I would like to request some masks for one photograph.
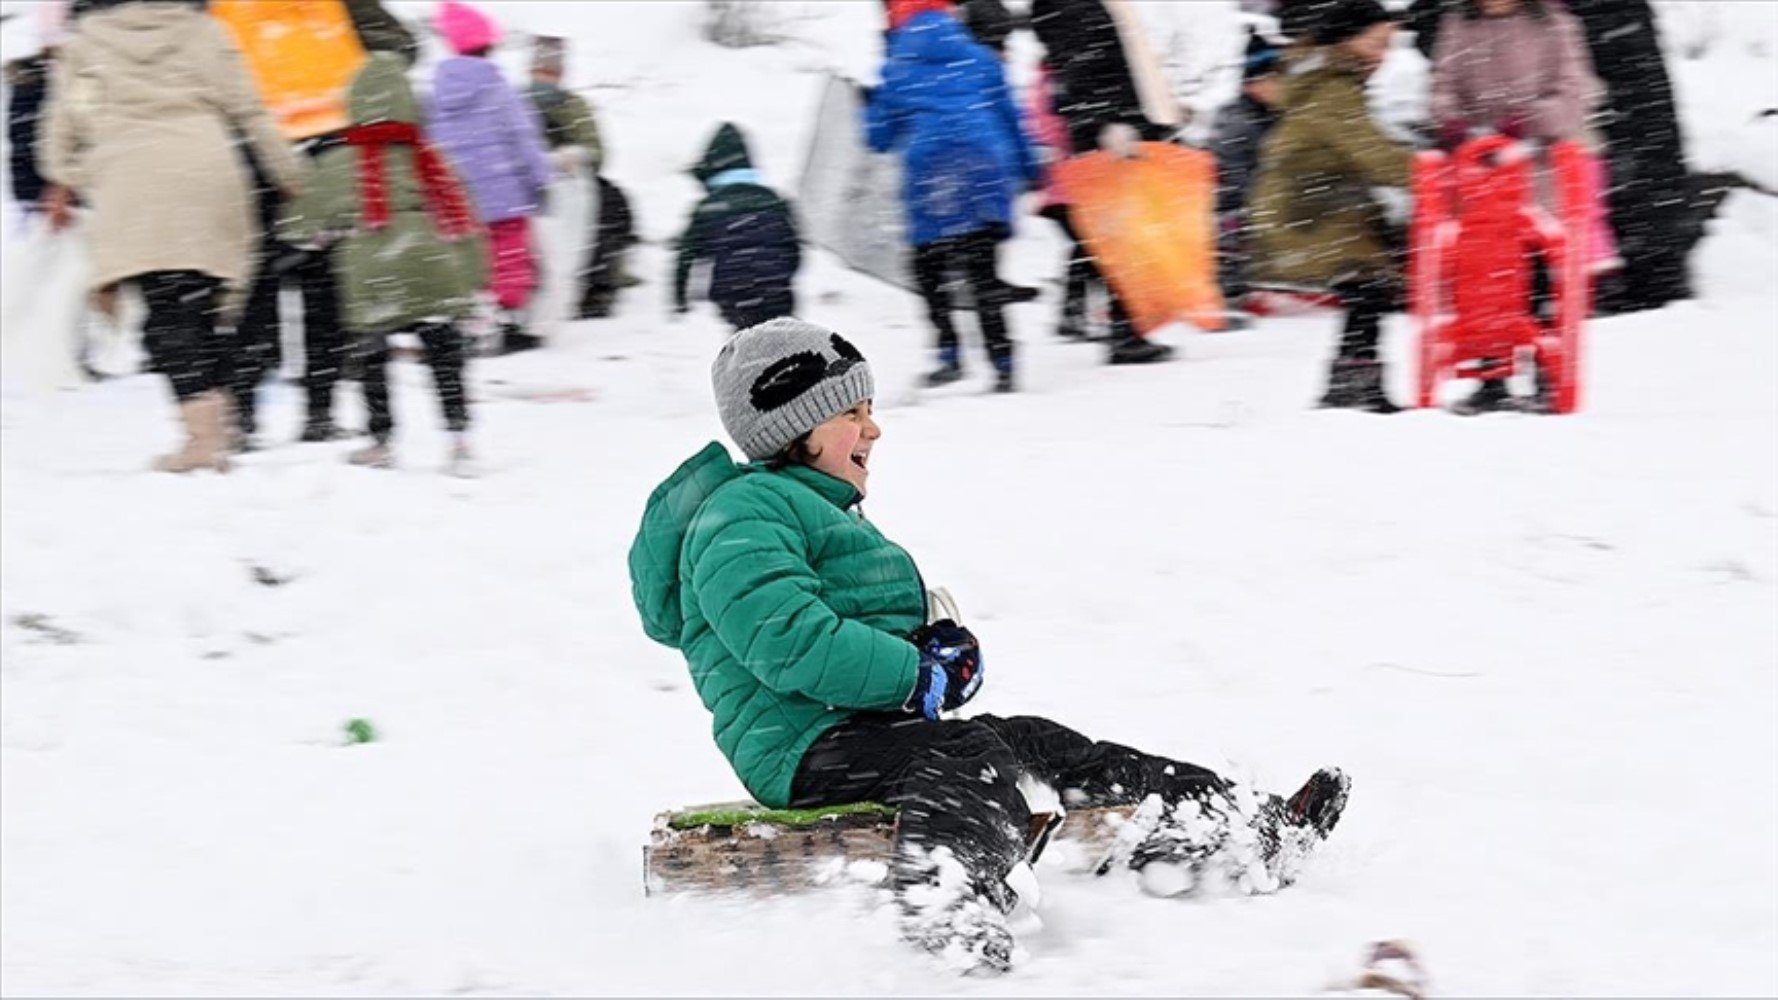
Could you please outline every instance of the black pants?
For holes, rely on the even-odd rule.
[[[594,235],[593,247],[581,272],[581,300],[583,313],[601,305],[608,310],[617,292],[623,256],[636,241],[634,216],[629,200],[622,190],[602,176],[594,179],[598,187],[598,214],[593,221]]]
[[[958,360],[960,353],[959,339],[951,315],[951,301],[946,289],[947,278],[954,271],[962,273],[969,284],[976,307],[978,322],[991,360],[998,370],[1010,367],[1013,349],[1004,317],[1005,289],[997,274],[998,235],[992,231],[984,229],[915,246],[913,253],[914,276],[937,335],[937,345],[942,359],[948,363]]]
[[[1339,296],[1346,313],[1338,354],[1339,359],[1353,361],[1373,361],[1378,359],[1381,323],[1386,314],[1399,308],[1399,291],[1394,280],[1386,276],[1367,276],[1339,280],[1332,284],[1332,290]]]
[[[736,332],[775,318],[795,315],[795,295],[789,288],[763,295],[732,302],[722,301],[717,303],[722,316]]]
[[[1059,225],[1070,244],[1067,252],[1064,309],[1064,320],[1083,325],[1086,317],[1086,296],[1089,286],[1096,284],[1105,287],[1108,296],[1113,340],[1125,340],[1135,334],[1125,306],[1115,290],[1105,278],[1072,224],[1067,205],[1051,205],[1042,212]]]
[[[236,331],[236,362],[229,381],[243,429],[253,430],[257,388],[267,374],[279,367],[282,362],[280,292],[286,282],[295,282],[302,296],[305,358],[303,382],[307,399],[307,412],[309,420],[331,420],[334,392],[350,342],[341,320],[338,292],[330,251],[299,251],[273,239],[269,222],[262,237],[257,272]],[[268,183],[257,191],[262,221],[275,217],[280,197]]]
[[[448,431],[457,432],[466,430],[469,425],[469,415],[464,383],[465,348],[463,335],[453,323],[418,324],[405,330],[420,337]],[[359,338],[362,366],[362,385],[369,416],[369,431],[378,441],[388,442],[394,426],[390,403],[387,368],[389,363],[388,334],[367,334]]]
[[[821,736],[806,753],[792,782],[793,808],[870,800],[897,806],[901,809],[897,886],[921,878],[905,848],[949,848],[976,882],[977,892],[994,899],[1005,874],[1023,858],[1031,817],[1016,782],[1023,773],[1054,787],[1066,803],[1086,806],[1133,804],[1156,792],[1170,804],[1188,798],[1204,799],[1228,791],[1228,783],[1209,770],[1089,738],[1045,718],[979,716],[969,720],[930,721],[902,714],[864,713],[847,720]]]
[[[167,377],[176,399],[182,402],[209,390],[224,386],[232,363],[231,340],[217,331],[221,282],[213,276],[194,271],[159,271],[142,274],[135,278],[147,305],[147,314],[143,327],[143,343],[153,369]]]

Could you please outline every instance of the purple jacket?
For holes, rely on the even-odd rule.
[[[1433,57],[1431,116],[1440,125],[1461,121],[1473,127],[1500,127],[1510,118],[1523,119],[1529,137],[1551,141],[1579,137],[1598,87],[1579,23],[1564,8],[1545,2],[1541,17],[1521,5],[1521,12],[1505,17],[1471,17],[1460,11],[1447,14],[1441,24]]]
[[[528,103],[505,80],[493,62],[479,57],[454,57],[439,64],[426,108],[427,131],[464,179],[481,221],[487,223],[537,214],[550,174],[541,125]]]

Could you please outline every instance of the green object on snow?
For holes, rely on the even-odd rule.
[[[374,726],[368,719],[360,718],[352,718],[346,722],[343,728],[345,733],[348,744],[365,744],[373,742],[379,737]]]
[[[861,802],[833,806],[793,809],[773,809],[758,805],[744,804],[694,808],[672,814],[668,821],[669,828],[686,830],[709,826],[730,827],[752,822],[775,824],[796,828],[811,826],[827,818],[850,816],[874,816],[892,820],[900,811],[894,807],[872,802]]]

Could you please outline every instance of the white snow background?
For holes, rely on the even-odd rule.
[[[720,120],[741,124],[769,181],[793,192],[823,71],[875,78],[878,3],[787,3],[772,8],[785,44],[725,51],[699,39],[700,3],[489,4],[513,28],[572,37],[571,82],[598,104],[614,177],[633,194],[647,244],[616,319],[573,324],[547,351],[474,363],[481,480],[441,477],[444,444],[425,372],[406,364],[395,374],[402,468],[392,473],[345,467],[346,444],[295,446],[301,390],[281,382],[266,389],[268,447],[227,477],[152,475],[145,465],[175,434],[164,384],[150,375],[49,394],[11,387],[0,398],[0,982],[5,994],[1305,994],[1349,970],[1365,941],[1395,935],[1417,943],[1439,994],[1778,994],[1778,199],[1737,191],[1696,255],[1700,300],[1592,324],[1582,413],[1566,418],[1411,413],[1392,418],[1310,410],[1337,322],[1328,316],[1267,320],[1239,335],[1170,331],[1183,359],[1141,371],[1106,368],[1099,349],[1053,340],[1054,301],[1012,308],[1025,391],[989,397],[983,376],[938,395],[913,391],[929,338],[916,300],[813,254],[800,280],[803,315],[845,331],[877,368],[881,425],[868,514],[956,595],[987,649],[988,683],[971,710],[1052,715],[1092,734],[1191,759],[1287,792],[1319,764],[1342,765],[1356,782],[1344,822],[1299,884],[1274,898],[1155,900],[1118,875],[1100,881],[1045,865],[1044,929],[1023,939],[1031,960],[1000,981],[951,978],[897,942],[890,917],[861,892],[763,902],[643,898],[639,850],[658,809],[739,796],[677,655],[642,637],[623,560],[646,493],[684,457],[719,433],[706,373],[725,330],[708,309],[668,322],[665,249],[699,192],[684,171]],[[1703,56],[1671,60],[1695,168],[1733,167],[1769,185],[1778,173],[1778,124],[1752,115],[1778,104],[1778,5],[1723,3],[1662,7],[1672,44],[1708,36]],[[1233,3],[1141,4],[1157,30],[1181,36],[1180,72],[1232,58],[1240,43]],[[1062,259],[1054,227],[1028,218],[1008,257],[1013,278],[1048,282]],[[355,716],[374,722],[379,741],[347,748],[340,727]],[[537,403],[517,396],[586,387],[592,402]],[[8,56],[29,50],[26,17],[1,28]],[[1405,359],[1412,337],[1399,317],[1387,329],[1391,357]],[[1424,68],[1404,50],[1389,79],[1413,80]]]

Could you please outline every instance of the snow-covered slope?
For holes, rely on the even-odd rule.
[[[0,977],[8,994],[779,993],[1300,994],[1317,990],[1378,936],[1414,939],[1442,994],[1778,993],[1778,342],[1778,201],[1738,191],[1698,254],[1704,300],[1593,326],[1585,412],[1571,418],[1358,415],[1309,411],[1333,330],[1325,318],[1267,321],[1250,333],[1178,338],[1184,360],[1141,372],[1105,368],[1096,349],[1049,339],[1052,303],[1013,308],[1028,391],[996,398],[979,381],[933,396],[912,391],[927,339],[915,302],[816,255],[803,278],[804,313],[852,336],[878,368],[882,424],[869,515],[957,595],[988,650],[989,680],[976,710],[1048,713],[1089,731],[1290,788],[1317,764],[1340,763],[1357,782],[1347,819],[1301,883],[1275,898],[1166,901],[1045,864],[1045,929],[1025,940],[1032,960],[1002,982],[949,979],[897,944],[888,916],[863,893],[762,903],[642,897],[639,850],[655,810],[739,795],[677,658],[640,635],[623,560],[644,496],[681,458],[720,433],[708,397],[707,366],[723,332],[713,315],[665,320],[664,251],[649,244],[618,319],[574,325],[552,350],[475,365],[484,479],[448,480],[425,372],[397,371],[404,468],[391,474],[344,467],[341,445],[284,445],[300,417],[295,386],[268,389],[268,434],[280,441],[228,477],[170,478],[141,470],[172,435],[162,383],[144,376],[50,396],[0,394]],[[723,117],[750,128],[769,178],[792,187],[822,68],[871,75],[875,5],[786,5],[800,43],[731,53],[696,42],[697,4],[500,5],[521,28],[570,32],[581,45],[575,76],[600,105],[618,179],[633,189],[650,238],[670,236],[696,192],[680,170]],[[1021,277],[1051,275],[1061,249],[1036,219],[1012,249]],[[347,748],[340,727],[359,716],[376,724],[378,742]],[[592,402],[534,402],[535,391],[585,387]]]

